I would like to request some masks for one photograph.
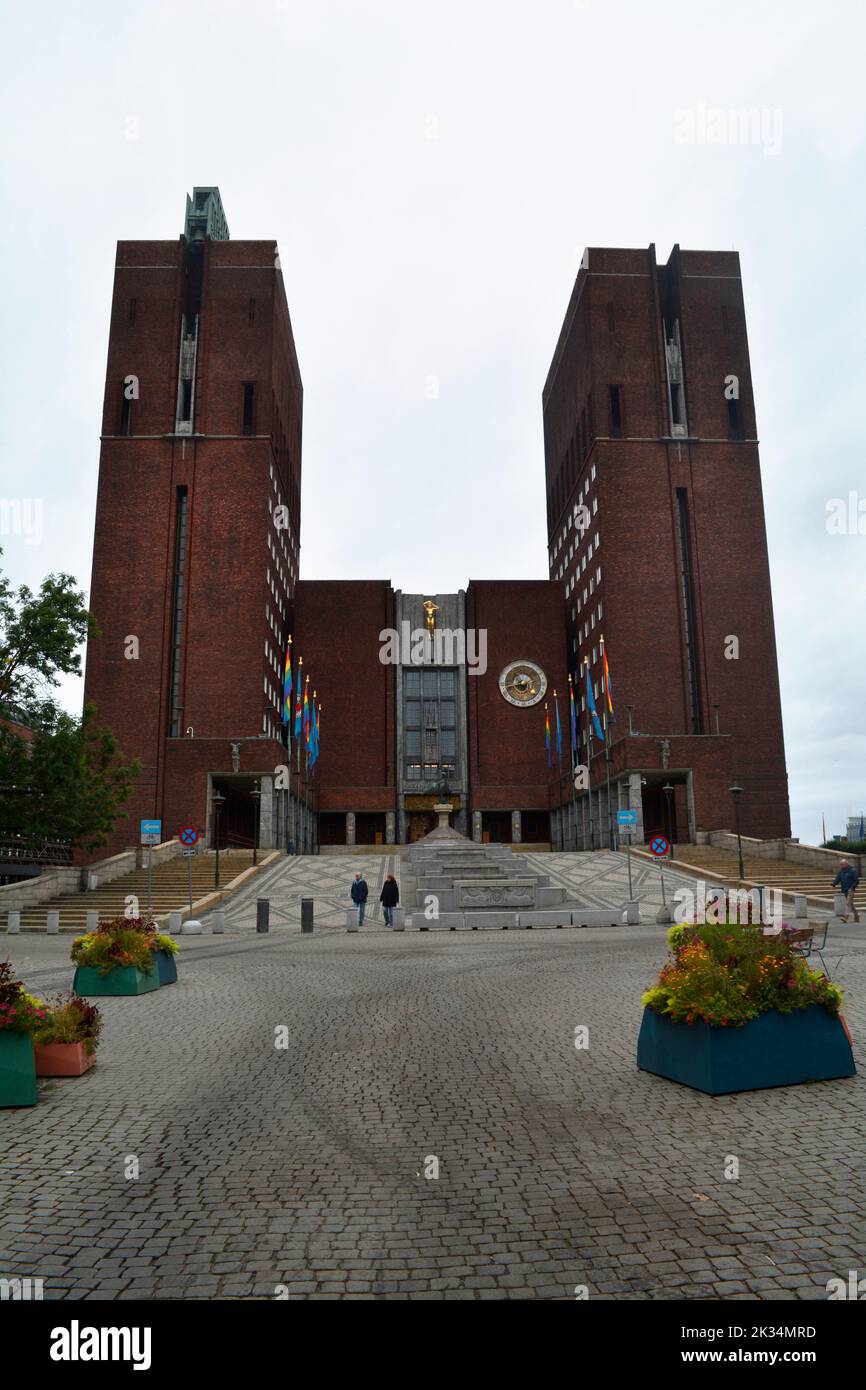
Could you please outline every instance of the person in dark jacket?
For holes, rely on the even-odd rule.
[[[399,903],[399,887],[393,874],[387,874],[380,896],[383,907],[384,922],[387,927],[393,927],[393,909]]]
[[[848,910],[852,915],[855,923],[860,923],[860,918],[854,900],[854,894],[859,882],[859,876],[847,860],[841,860],[839,870],[833,882],[833,887],[839,887],[841,892],[845,897]],[[847,922],[848,918],[847,914],[840,917],[843,922]]]
[[[365,909],[368,896],[368,885],[360,872],[356,872],[350,891],[350,896],[357,909],[359,926],[363,926],[364,922]]]

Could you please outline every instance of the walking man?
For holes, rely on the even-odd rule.
[[[859,876],[847,860],[841,860],[839,870],[833,882],[833,887],[839,886],[841,893],[845,895],[848,914],[841,916],[841,922],[847,922],[849,913],[853,915],[854,922],[859,924],[860,918],[854,900],[855,891],[859,883]]]
[[[384,882],[380,896],[380,900],[383,906],[383,912],[384,922],[387,927],[393,927],[393,910],[399,902],[399,888],[394,874],[388,874]]]
[[[365,910],[368,894],[368,886],[360,871],[356,873],[350,891],[350,895],[353,902],[357,906],[359,928],[364,925]]]

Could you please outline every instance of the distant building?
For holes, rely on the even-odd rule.
[[[637,811],[637,840],[670,828],[678,840],[733,825],[732,782],[743,785],[741,824],[745,835],[786,836],[790,829],[767,551],[739,264],[735,253],[679,252],[661,267],[649,251],[589,250],[579,273],[543,394],[550,575],[533,581],[472,581],[458,593],[405,594],[386,581],[299,581],[302,385],[274,241],[232,242],[217,188],[195,188],[178,241],[118,243],[106,382],[91,599],[102,635],[88,644],[86,697],[144,769],[108,853],[138,841],[138,819],[160,818],[167,839],[189,820],[212,845],[219,803],[221,843],[252,844],[295,847],[411,842],[432,827],[436,799],[450,798],[456,827],[474,838],[580,848],[607,844],[617,809]],[[281,717],[284,656],[292,634],[294,678],[322,710],[321,756],[313,774],[294,739],[288,752]],[[608,757],[588,741],[585,664],[602,713],[602,632],[610,665],[615,711],[608,729]],[[572,755],[568,676],[574,679],[578,748]],[[591,766],[591,795],[575,780],[572,762]]]
[[[847,824],[847,831],[846,838],[850,841],[860,841],[866,839],[866,814],[862,813],[858,816],[854,817],[849,817]]]

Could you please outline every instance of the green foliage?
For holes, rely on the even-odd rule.
[[[165,953],[173,957],[177,955],[180,949],[179,943],[170,936],[162,933],[157,933],[156,938],[156,949]]]
[[[784,1013],[822,1003],[831,1013],[838,1013],[843,993],[819,971],[811,970],[806,960],[796,954],[785,931],[778,937],[764,936],[760,927],[729,924],[696,926],[678,925],[668,931],[670,957],[661,970],[658,982],[643,995],[642,1005],[677,1022],[693,1023],[700,1019],[712,1026],[738,1026],[774,1009]]]
[[[111,731],[96,726],[94,706],[86,706],[81,721],[61,712],[52,729],[37,730],[30,745],[6,727],[0,727],[0,787],[6,793],[0,797],[0,836],[22,836],[28,844],[38,847],[47,842],[58,841],[92,850],[106,843],[130,790],[139,769],[139,763],[124,764],[119,756],[117,743]]]
[[[39,1044],[69,1044],[81,1042],[89,1054],[95,1052],[102,1024],[102,1017],[99,1008],[79,996],[69,992],[57,994],[53,1005],[46,1006],[45,1017],[33,1030],[33,1042]]]
[[[14,590],[8,578],[0,572],[0,716],[17,719],[35,727],[44,727],[57,709],[50,696],[61,674],[81,674],[80,646],[87,637],[97,635],[98,630],[72,575],[60,574],[47,576],[36,595],[26,585]]]
[[[30,1032],[42,1022],[46,1012],[41,1000],[26,993],[22,982],[13,978],[11,961],[0,961],[0,1030],[23,1033]]]
[[[823,848],[850,854],[866,854],[866,840],[849,840],[841,838],[825,842],[822,846]]]
[[[71,958],[76,965],[96,968],[104,977],[114,968],[132,966],[148,974],[155,966],[153,954],[158,948],[155,924],[139,918],[120,917],[100,922],[97,931],[77,938],[72,943]]]

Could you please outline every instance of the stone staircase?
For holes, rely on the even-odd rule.
[[[744,854],[744,883],[751,885],[757,884],[792,895],[803,894],[832,911],[834,895],[831,882],[834,875],[786,860]],[[711,873],[732,884],[740,882],[738,858],[727,851],[713,846],[685,844],[674,846],[674,865]],[[866,914],[866,883],[862,879],[855,893],[855,902],[861,915]]]
[[[21,931],[46,929],[46,913],[58,910],[61,932],[80,932],[85,930],[87,911],[97,911],[101,919],[124,915],[129,897],[137,898],[141,914],[145,914],[147,901],[147,873],[146,866],[121,876],[91,891],[67,894],[19,909]],[[188,863],[192,865],[193,903],[214,891],[215,857],[212,852],[199,853],[189,861],[181,857],[173,858],[152,867],[152,913],[155,918],[165,918],[169,912],[189,908]],[[252,867],[252,851],[229,850],[220,852],[220,878],[222,892],[241,874]],[[259,865],[271,853],[267,851],[258,855]]]

